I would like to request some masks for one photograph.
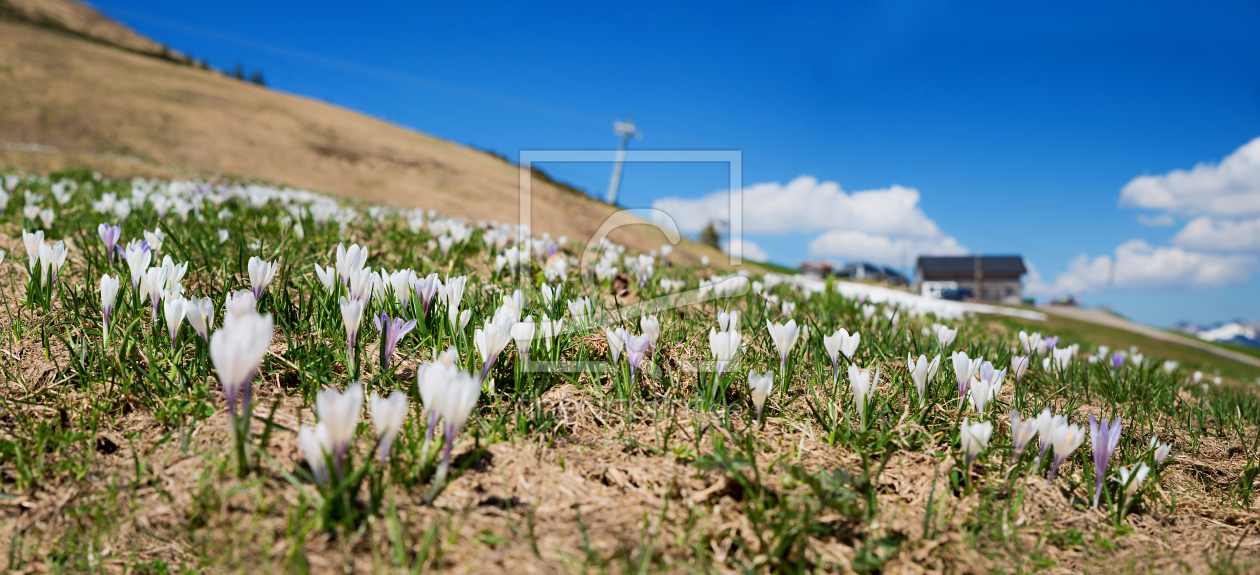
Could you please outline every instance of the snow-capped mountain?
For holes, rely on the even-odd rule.
[[[1177,325],[1174,329],[1197,337],[1204,340],[1211,341],[1232,343],[1260,347],[1260,322],[1252,322],[1241,320],[1235,320],[1230,322],[1221,322],[1207,326],[1200,326],[1184,322]]]

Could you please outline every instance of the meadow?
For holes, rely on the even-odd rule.
[[[385,572],[923,572],[1249,572],[1260,568],[1254,485],[1260,453],[1260,403],[1251,371],[1173,349],[1125,347],[1047,324],[936,314],[840,294],[836,284],[776,273],[745,275],[671,261],[669,245],[646,253],[497,222],[458,220],[428,211],[355,202],[264,182],[115,180],[83,169],[40,175],[10,169],[3,173],[0,348],[0,560],[16,573]]]

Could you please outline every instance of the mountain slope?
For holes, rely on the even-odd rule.
[[[220,173],[254,177],[365,200],[432,209],[444,214],[478,220],[518,221],[519,169],[499,158],[339,107],[237,81],[214,72],[111,47],[47,27],[0,20],[0,141],[0,163],[42,170],[86,166],[116,176],[181,176]],[[586,241],[615,208],[536,176],[533,185],[533,229]],[[613,240],[640,251],[658,248],[665,240],[656,229],[636,224],[611,235]],[[717,263],[724,260],[716,250],[684,240],[671,258],[694,263],[704,254]]]
[[[74,0],[0,0],[0,19],[24,22],[63,31],[109,45],[140,53],[181,61],[187,59],[127,27],[105,16],[90,6]]]

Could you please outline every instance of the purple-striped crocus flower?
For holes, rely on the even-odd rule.
[[[1089,423],[1096,473],[1096,489],[1093,504],[1096,509],[1103,490],[1106,469],[1112,456],[1118,445],[1122,431],[1122,419],[1118,416],[1109,424],[1105,420],[1099,423],[1091,413]]]
[[[416,319],[405,321],[400,317],[391,319],[386,312],[382,312],[380,316],[373,318],[375,326],[381,334],[384,356],[382,360],[382,370],[388,369],[392,355],[397,345],[406,334],[416,326]]]
[[[418,279],[415,284],[415,288],[417,295],[423,302],[423,314],[427,317],[430,305],[433,300],[435,295],[442,287],[442,283],[436,273],[433,273],[422,279]]]
[[[631,378],[631,385],[634,384],[637,367],[644,357],[651,344],[651,339],[646,335],[632,335],[627,338],[626,345],[626,353],[628,362],[630,366]]]
[[[1047,349],[1051,349],[1055,348],[1059,340],[1059,336],[1050,336],[1044,338],[1044,342]]]
[[[1113,369],[1117,369],[1122,366],[1123,366],[1126,360],[1125,356],[1119,353],[1117,353],[1112,356]]]
[[[114,252],[118,247],[117,243],[121,235],[121,228],[118,226],[112,226],[102,222],[98,227],[98,234],[104,245],[107,257],[110,264],[114,262]]]

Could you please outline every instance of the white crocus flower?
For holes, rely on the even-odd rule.
[[[989,381],[985,379],[977,377],[973,377],[970,383],[969,390],[969,397],[970,403],[976,413],[982,415],[985,413],[987,406],[989,400],[994,399],[996,393]]]
[[[103,341],[108,346],[110,327],[110,320],[115,304],[120,285],[119,280],[106,274],[102,276],[100,285],[101,295],[101,306],[103,318]]]
[[[324,389],[316,398],[316,409],[320,422],[326,426],[331,443],[334,466],[340,478],[343,460],[353,438],[364,400],[362,384],[355,382],[343,393],[332,387]]]
[[[353,351],[364,313],[364,302],[361,300],[356,300],[348,299],[342,296],[339,301],[348,344],[353,356]]]
[[[343,244],[339,244],[336,253],[335,262],[335,266],[339,279],[344,283],[348,283],[352,274],[364,268],[368,256],[368,252],[366,248],[362,248],[356,244],[352,244],[349,249],[346,249]]]
[[[449,347],[446,352],[435,358],[435,362],[426,362],[418,369],[416,379],[417,387],[427,419],[427,428],[424,443],[421,452],[420,462],[428,463],[428,455],[434,430],[441,417],[438,401],[443,398],[443,392],[448,386],[448,382],[460,371],[456,364],[458,357],[458,351],[453,347]]]
[[[430,306],[436,294],[443,288],[443,284],[436,273],[432,273],[422,279],[417,278],[414,285],[417,297],[421,300],[423,307],[423,312],[427,318]]]
[[[325,424],[319,423],[314,426],[303,425],[299,431],[298,437],[299,445],[317,483],[324,484],[328,480],[327,469],[327,457],[332,456],[333,446]]]
[[[767,319],[767,326],[768,330],[780,356],[781,362],[781,371],[784,367],[788,356],[796,344],[800,334],[800,331],[794,320],[789,320],[787,324],[772,323]]]
[[[516,322],[510,310],[501,307],[496,311],[495,315],[481,327],[474,331],[474,344],[481,356],[483,363],[480,381],[485,380],[499,355],[511,340],[511,332]]]
[[[645,316],[640,319],[640,326],[642,334],[648,338],[651,348],[655,350],[661,333],[659,321],[655,315],[650,316]]]
[[[542,300],[545,306],[550,309],[554,303],[559,298],[563,285],[559,285],[553,290],[550,285],[546,283],[541,283],[540,289]]]
[[[529,360],[529,352],[535,334],[536,328],[532,317],[527,317],[524,321],[515,323],[511,329],[511,335],[516,344],[518,353],[527,363]]]
[[[867,304],[862,306],[862,310],[864,321],[869,321],[876,311],[876,309],[874,305]]]
[[[1053,358],[1053,364],[1056,370],[1057,371],[1061,372],[1067,369],[1072,359],[1072,348],[1065,348],[1061,349],[1056,347],[1052,350]]]
[[[442,288],[442,298],[447,306],[449,320],[453,329],[461,329],[464,327],[457,324],[457,320],[460,319],[460,312],[459,308],[465,289],[467,281],[467,276],[461,276],[454,278],[447,277]]]
[[[229,231],[226,229],[217,229],[217,235],[218,243],[221,245],[227,242],[229,238]]]
[[[733,330],[720,332],[716,331],[711,328],[709,336],[710,349],[716,363],[717,375],[721,375],[724,371],[729,363],[738,353],[741,341],[739,333]]]
[[[1142,484],[1150,472],[1150,467],[1144,462],[1139,462],[1127,468],[1122,466],[1119,470],[1119,481],[1124,487],[1124,504],[1126,507],[1131,504],[1132,498],[1140,489]]]
[[[248,274],[255,299],[260,300],[262,294],[272,280],[278,268],[279,262],[269,262],[255,256],[252,256],[248,262]]]
[[[719,330],[724,332],[727,331],[739,331],[739,313],[736,309],[729,312],[723,311],[718,311],[718,316]]]
[[[186,314],[186,300],[178,295],[169,295],[164,302],[164,314],[172,349],[174,349],[180,326],[181,326]]]
[[[404,309],[409,305],[413,287],[417,280],[415,272],[412,269],[394,271],[389,277],[389,284],[400,307]]]
[[[152,262],[153,252],[144,247],[143,243],[132,239],[124,249],[124,257],[129,270],[133,286],[133,288],[138,288],[141,280]]]
[[[1048,479],[1052,480],[1061,464],[1080,446],[1085,437],[1084,429],[1080,426],[1068,424],[1065,417],[1055,417],[1053,423],[1053,428],[1051,434],[1054,452],[1053,463]]]
[[[443,458],[435,476],[431,490],[425,500],[431,502],[443,486],[448,472],[451,450],[457,437],[469,418],[476,405],[482,385],[467,372],[457,371],[449,376],[446,385],[439,393],[435,401],[435,405],[444,423],[445,448]]]
[[[918,393],[921,408],[925,406],[926,396],[926,385],[933,380],[939,367],[942,355],[938,354],[929,364],[925,355],[920,355],[917,361],[912,361],[908,355],[907,360],[907,365],[909,369],[912,380]]]
[[[544,311],[543,319],[540,323],[540,327],[543,335],[545,344],[548,352],[551,352],[553,338],[555,338],[563,331],[563,319],[561,318],[555,320],[551,320]]]
[[[773,389],[773,385],[774,375],[772,370],[759,375],[750,370],[749,375],[749,384],[758,419],[760,419],[766,399]]]
[[[615,330],[605,330],[605,334],[607,339],[610,357],[613,364],[617,363],[624,348],[626,342],[629,336],[628,332],[623,328],[619,327]]]
[[[958,332],[957,328],[951,330],[948,326],[938,324],[934,326],[934,334],[943,349],[949,347],[956,338]]]
[[[1043,341],[1042,335],[1038,333],[1029,334],[1021,330],[1018,337],[1025,355],[1030,355],[1041,352]]]
[[[1027,421],[1021,421],[1018,411],[1012,411],[1010,415],[1013,451],[1012,459],[1017,460],[1033,437],[1039,432],[1040,422],[1037,418]]]
[[[514,321],[519,322],[522,314],[524,301],[522,292],[518,289],[511,294],[504,294],[502,300],[501,309],[505,309],[511,313]]]
[[[351,273],[347,283],[347,295],[352,299],[362,301],[366,301],[372,293],[374,286],[374,281],[377,277],[370,268],[362,268]]]
[[[829,335],[823,335],[823,345],[834,365],[838,360],[844,340],[847,338],[847,331],[841,330]]]
[[[144,241],[155,254],[159,254],[164,243],[165,233],[159,228],[155,228],[152,232],[148,231],[143,232]]]
[[[158,316],[158,310],[163,292],[163,287],[166,283],[166,276],[168,269],[161,267],[150,267],[141,280],[140,292],[148,295],[153,311],[153,316],[155,320]]]
[[[214,302],[209,298],[203,298],[199,299],[194,297],[187,300],[185,305],[186,309],[186,315],[190,324],[198,335],[202,337],[204,341],[208,341],[210,331],[213,327],[214,317]]]
[[[1163,462],[1167,457],[1172,446],[1169,444],[1160,443],[1157,437],[1152,437],[1150,448],[1154,450],[1154,460],[1157,464]]]
[[[879,383],[879,366],[874,371],[873,377],[870,369],[862,370],[855,365],[850,364],[848,373],[851,389],[859,416],[860,428],[865,432],[869,424],[867,417],[872,400]]]
[[[237,396],[243,396],[244,413],[248,418],[250,382],[257,372],[270,345],[274,330],[273,318],[270,314],[263,316],[253,313],[244,316],[227,318],[222,329],[218,330],[210,340],[210,355],[229,407],[230,414],[235,417],[235,404]]]
[[[854,333],[847,335],[841,347],[841,351],[848,359],[852,360],[860,344],[861,338],[860,333],[854,331]]]
[[[327,290],[332,293],[336,284],[336,273],[333,267],[324,268],[317,263],[314,265],[316,276],[321,285]]]
[[[39,259],[40,249],[44,244],[44,231],[38,230],[32,233],[28,233],[24,228],[23,233],[23,242],[29,258],[28,270],[33,274],[35,266]],[[146,262],[144,267],[147,268],[149,262]]]
[[[1026,372],[1030,364],[1031,356],[1025,355],[1016,355],[1011,358],[1011,373],[1015,376],[1017,384],[1020,381]]]
[[[567,305],[570,315],[579,326],[585,326],[594,312],[594,308],[589,298],[583,297],[576,298],[578,299],[567,301]]]
[[[58,274],[65,261],[68,254],[67,249],[63,241],[58,241],[55,245],[41,244],[39,248],[39,259],[41,267],[41,284],[50,285],[55,282]]]
[[[256,301],[251,291],[247,290],[240,290],[236,292],[229,292],[226,297],[225,306],[225,323],[228,316],[238,318],[256,312]]]
[[[954,352],[951,356],[951,360],[953,365],[958,385],[958,393],[959,399],[963,398],[972,377],[978,370],[983,360],[982,358],[970,359],[965,352]]]
[[[372,392],[369,399],[369,409],[378,440],[380,464],[384,465],[391,446],[397,434],[403,425],[406,417],[408,404],[406,394],[400,391],[395,390],[386,397],[380,397],[377,393]]]
[[[965,454],[967,467],[970,467],[979,453],[986,449],[992,434],[992,423],[987,421],[972,424],[968,418],[964,418],[961,428],[961,437],[962,447]]]
[[[181,291],[176,289],[186,274],[189,265],[189,261],[182,264],[176,265],[168,254],[162,261],[162,266],[165,271],[166,281],[164,288],[169,291]]]

